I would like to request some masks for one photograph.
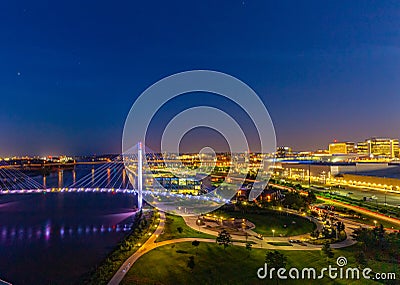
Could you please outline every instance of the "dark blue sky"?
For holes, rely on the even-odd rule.
[[[196,69],[212,69],[233,75],[247,83],[259,94],[269,110],[275,126],[279,145],[290,145],[299,150],[325,147],[332,139],[357,141],[372,136],[400,137],[400,1],[157,1],[48,1],[9,1],[0,2],[0,155],[21,154],[81,154],[119,152],[124,121],[129,110],[138,95],[151,84],[168,75],[182,71]]]

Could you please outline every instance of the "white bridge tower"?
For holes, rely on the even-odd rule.
[[[137,182],[138,192],[138,208],[141,209],[142,209],[142,205],[143,195],[142,190],[143,192],[143,173],[142,154],[142,144],[140,141],[138,144],[138,169],[137,167],[138,174],[137,178],[138,178]]]

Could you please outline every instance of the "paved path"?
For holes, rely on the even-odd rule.
[[[275,249],[282,250],[320,250],[322,247],[322,245],[318,245],[306,244],[306,246],[294,243],[290,246],[274,246],[268,243],[275,242],[288,242],[289,239],[298,240],[309,239],[309,234],[300,235],[288,237],[264,237],[262,240],[256,237],[257,233],[250,231],[248,237],[248,241],[254,242],[253,248]],[[357,242],[350,237],[355,227],[349,224],[343,220],[345,227],[345,231],[347,236],[346,240],[332,244],[331,243],[331,247],[335,249],[339,249],[353,245]],[[184,217],[186,224],[193,229],[210,235],[217,236],[219,232],[203,227],[196,225],[197,217],[190,216],[188,217]],[[241,235],[237,235],[231,234],[232,239],[235,240],[245,241],[246,240],[245,236]],[[321,226],[319,222],[314,219],[310,219],[317,224],[317,228],[320,230]],[[245,245],[245,243],[239,243],[239,245]]]
[[[134,253],[128,258],[118,270],[109,282],[108,285],[116,285],[120,283],[130,268],[142,255],[155,248],[159,246],[155,241],[158,237],[164,230],[165,222],[166,217],[164,212],[160,212],[160,220],[159,224],[157,228],[147,241]]]
[[[150,251],[156,248],[172,244],[195,241],[210,243],[216,243],[216,239],[206,238],[181,238],[177,239],[169,240],[155,243],[154,240],[151,242],[147,242],[136,252],[128,259],[109,283],[109,284],[119,284],[128,271],[139,258]],[[268,249],[272,250],[276,249],[285,250],[321,250],[322,246],[316,245],[311,245],[303,246],[299,244],[294,244],[286,246],[276,246],[266,243],[272,241],[276,242],[283,241],[287,242],[287,238],[272,238],[272,237],[265,241],[256,240],[258,243],[252,245],[253,248]],[[339,248],[351,245],[349,241],[345,242],[333,244],[330,246],[333,248]],[[232,245],[245,247],[246,243],[245,242],[235,241]],[[237,236],[233,235],[232,238],[234,241]],[[249,241],[255,241],[249,237]],[[245,238],[242,236],[239,237],[243,240]]]
[[[187,242],[197,241],[207,243],[216,243],[216,239],[198,238],[180,238],[178,239],[168,240],[151,244],[150,246],[144,247],[144,245],[129,258],[113,277],[108,284],[116,285],[120,283],[127,273],[132,267],[135,262],[142,256],[152,250],[156,248],[172,244]],[[253,248],[273,249],[290,250],[320,250],[321,246],[304,247],[297,244],[293,244],[293,246],[275,246],[268,244],[264,244],[253,244]],[[233,242],[233,245],[237,246],[241,246],[245,247],[246,243],[244,242]]]
[[[160,212],[160,222],[156,230],[144,244],[126,260],[109,282],[108,285],[115,285],[119,284],[136,261],[142,256],[155,248],[176,243],[189,242],[196,240],[201,242],[214,243],[217,241],[211,238],[182,238],[157,242],[156,241],[159,235],[163,233],[165,224],[166,217],[164,212]],[[286,246],[277,246],[269,244],[269,242],[288,242],[289,239],[301,239],[309,235],[302,235],[290,237],[266,237],[261,240],[252,235],[248,235],[247,241],[252,242],[252,247],[254,248],[274,250],[274,249],[283,250],[320,250],[323,246],[309,244],[305,245],[297,244],[296,243]],[[218,232],[203,227],[199,227],[196,223],[198,217],[184,217],[186,224],[193,229],[210,235],[217,236]],[[345,241],[339,242],[331,245],[332,248],[337,249],[350,246],[356,243],[350,236],[354,227],[349,224],[346,224],[346,233],[348,237]],[[242,235],[231,235],[233,241],[233,245],[240,246],[245,246],[246,237]],[[319,224],[317,221],[313,220],[317,225],[318,228]]]

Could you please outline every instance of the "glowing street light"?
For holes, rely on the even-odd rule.
[[[376,228],[377,222],[376,220],[372,221],[374,222]]]
[[[276,230],[272,229],[273,236],[274,238],[275,231]]]

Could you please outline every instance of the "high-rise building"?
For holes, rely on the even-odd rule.
[[[360,142],[358,143],[357,144],[357,154],[362,155],[368,155],[368,156],[370,155],[370,151],[368,142]]]
[[[361,142],[357,144],[357,153],[360,154],[368,155],[371,157],[375,157],[394,158],[399,156],[399,139],[381,138],[372,138],[365,141],[366,142]]]
[[[278,147],[277,149],[276,156],[277,158],[281,158],[292,157],[293,155],[292,148],[285,146],[281,146],[283,147]]]
[[[329,145],[329,154],[348,154],[355,153],[355,143],[353,142],[335,142],[330,144]]]
[[[398,139],[394,139],[393,141],[392,139],[393,152],[393,156],[399,158],[400,158],[400,152],[399,141]]]

